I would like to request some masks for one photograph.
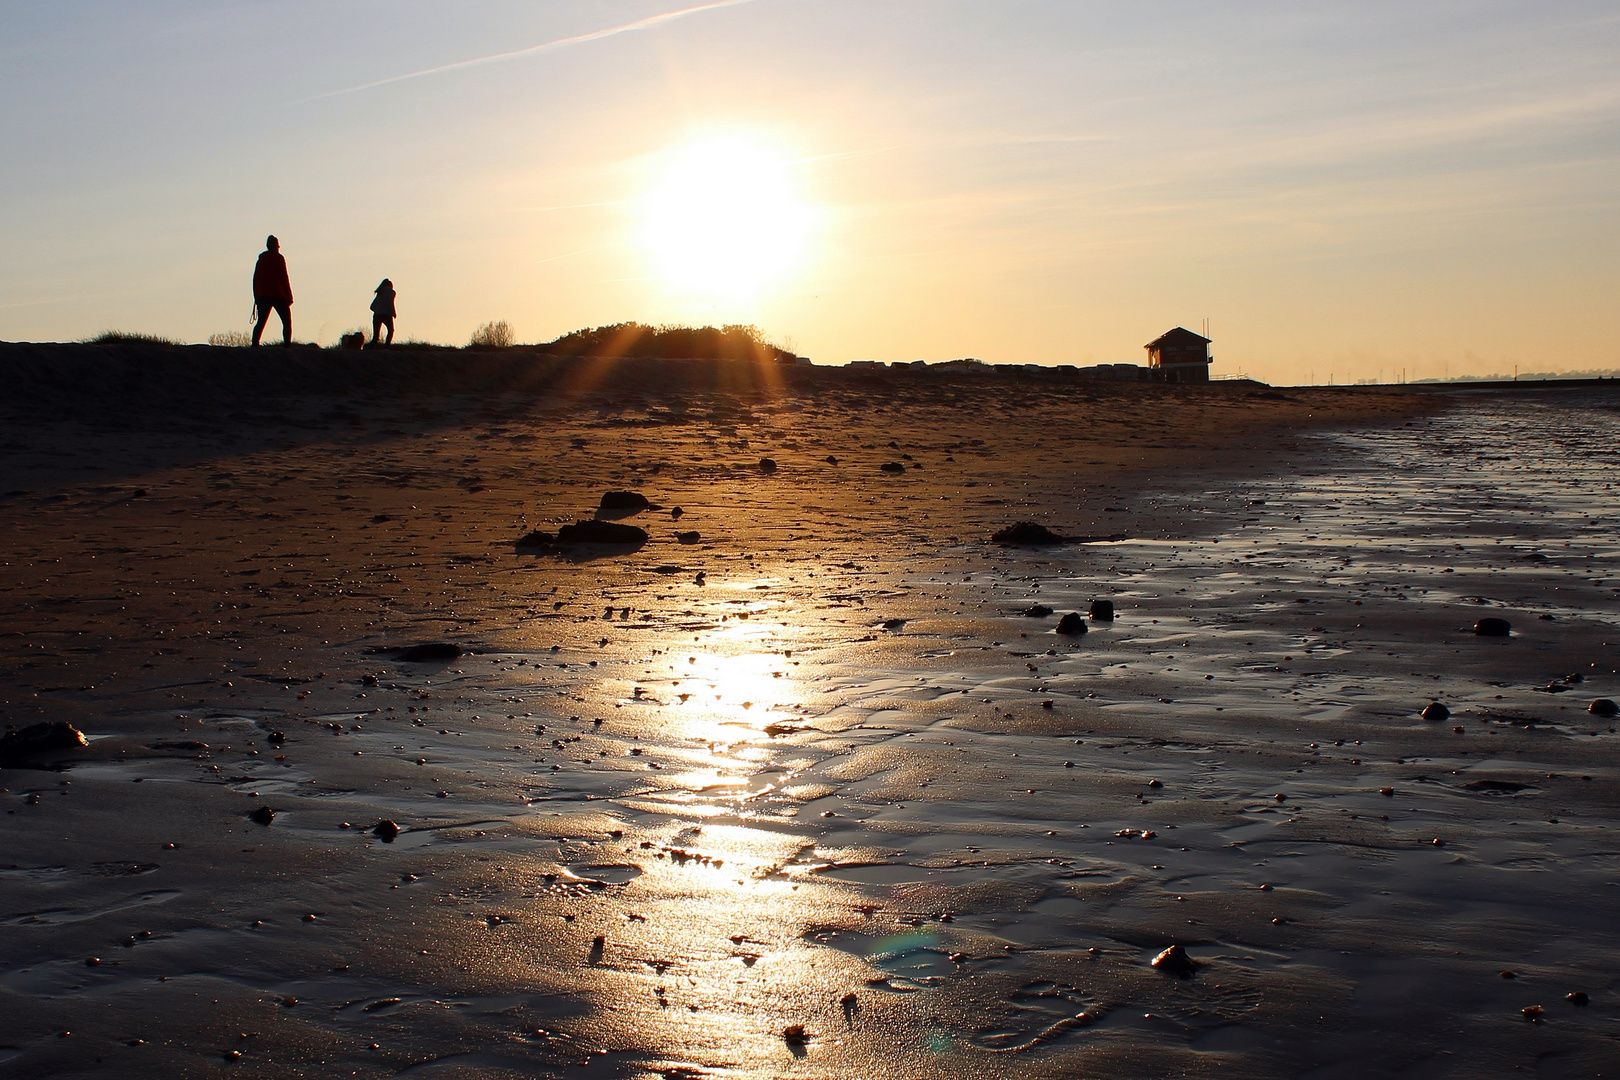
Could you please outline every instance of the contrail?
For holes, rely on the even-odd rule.
[[[301,100],[310,101],[333,97],[454,70],[504,61],[523,56],[553,51],[622,34],[640,31],[705,11],[751,3],[755,0],[712,0],[706,3],[646,17],[629,23],[509,51],[433,67],[311,96]]]

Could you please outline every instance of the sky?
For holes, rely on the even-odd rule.
[[[1620,367],[1620,11],[1611,0],[1244,2],[1037,0],[465,0],[142,0],[0,2],[0,340],[78,340],[111,328],[194,341],[249,326],[252,266],[268,232],[278,235],[292,275],[296,337],[326,343],[368,323],[372,291],[385,275],[397,286],[400,337],[460,345],[480,323],[504,318],[524,342],[610,322],[750,324],[817,363],[981,358],[994,363],[1145,363],[1142,345],[1170,327],[1210,328],[1213,373],[1299,384]]]

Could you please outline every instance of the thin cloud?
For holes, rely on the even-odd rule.
[[[625,34],[649,29],[702,12],[750,3],[755,0],[713,0],[709,2],[647,17],[624,24],[505,52],[450,63],[327,92],[302,99],[306,101],[319,100],[363,91],[387,85],[461,69],[504,61],[526,56],[549,52]]]

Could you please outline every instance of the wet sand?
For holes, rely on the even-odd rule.
[[[92,740],[65,771],[5,769],[0,790],[0,1067],[10,1075],[857,1076],[1594,1076],[1617,1060],[1616,734],[1586,704],[1620,695],[1614,494],[1620,397],[1611,387],[1488,391],[1107,386],[1036,373],[871,373],[680,363],[523,363],[522,358],[0,346],[9,400],[0,482],[3,709],[8,726],[65,719]],[[651,533],[636,552],[520,550],[520,535],[591,516],[603,490],[638,489],[663,508],[621,518]],[[1103,540],[1044,549],[997,547],[990,533],[1020,519]],[[1077,639],[1053,633],[1058,616],[1102,598],[1118,612]],[[452,661],[403,663],[394,649],[435,640],[463,646]],[[1172,943],[1200,966],[1183,980],[1149,966]],[[1485,614],[1511,619],[1512,638],[1472,635]],[[385,817],[403,830],[389,843],[369,831]]]

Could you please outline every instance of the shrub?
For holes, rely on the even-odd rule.
[[[102,344],[138,344],[161,345],[179,345],[184,343],[160,335],[141,333],[135,333],[109,330],[89,339],[87,343]]]
[[[575,331],[538,348],[544,352],[557,356],[638,357],[772,361],[792,357],[792,352],[770,343],[758,327],[745,325],[709,326],[698,328],[674,325],[651,326],[632,322]]]
[[[501,349],[511,347],[515,341],[515,335],[509,323],[503,320],[484,323],[474,331],[469,342],[469,348]]]
[[[251,345],[251,337],[246,331],[234,330],[211,334],[206,341],[210,346],[221,347],[246,347]]]

